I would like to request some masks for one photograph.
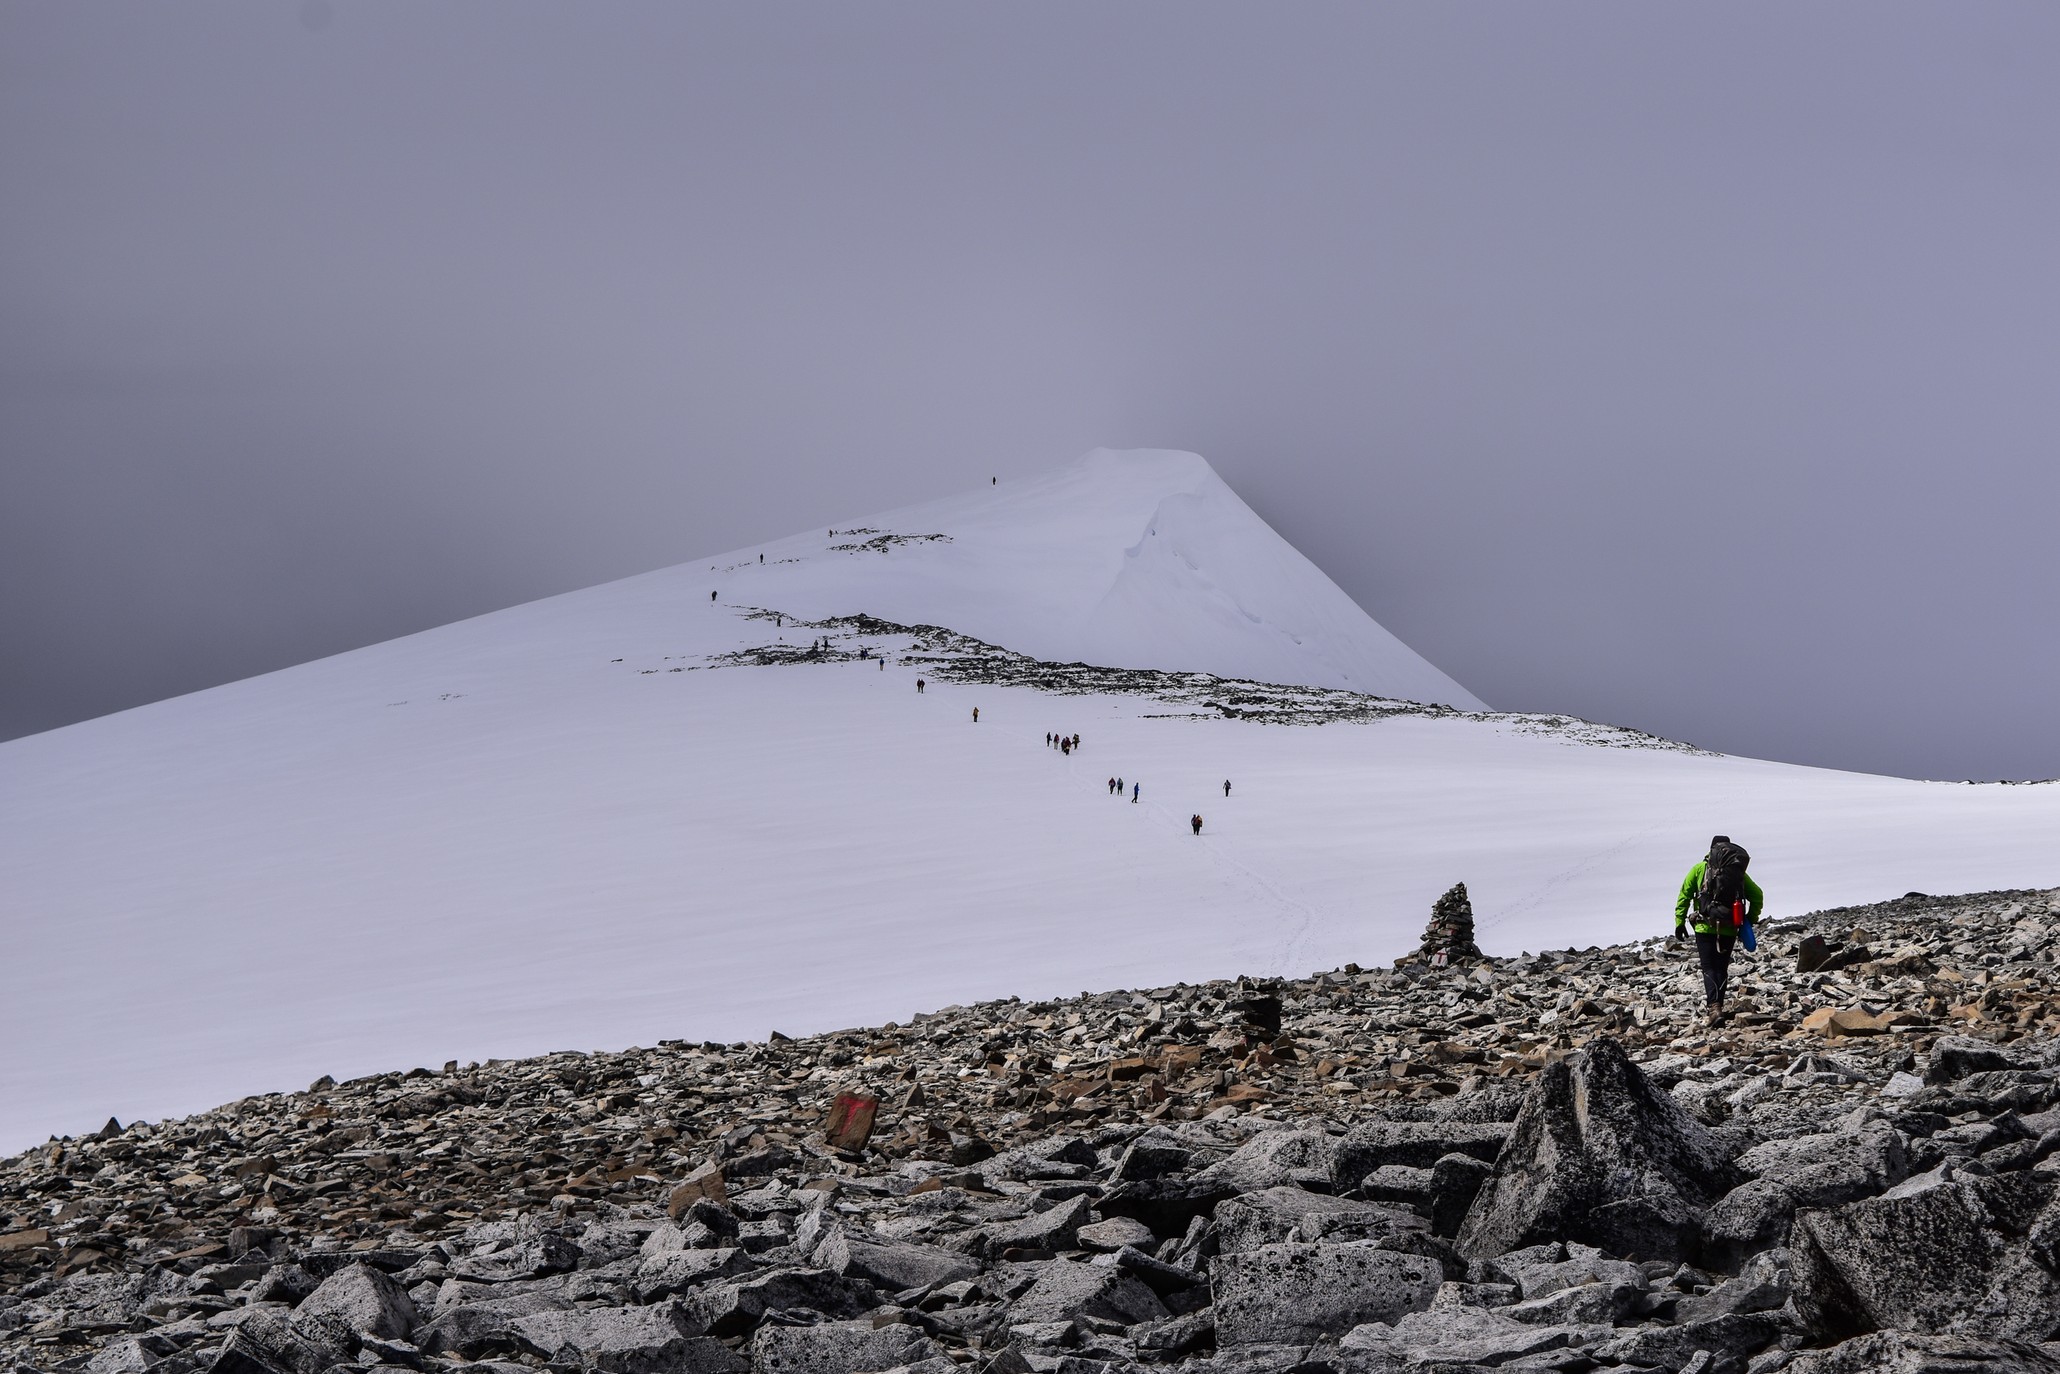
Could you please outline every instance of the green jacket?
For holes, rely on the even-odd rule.
[[[1705,870],[1705,861],[1698,861],[1688,872],[1680,887],[1675,908],[1675,920],[1677,927],[1693,913],[1692,927],[1697,934],[1715,934],[1717,929],[1704,918],[1695,903]],[[1742,889],[1746,902],[1745,922],[1755,924],[1764,904],[1764,895],[1762,890],[1749,874],[1742,878]]]

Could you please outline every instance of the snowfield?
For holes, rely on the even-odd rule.
[[[1661,747],[1626,733],[1451,711],[1393,711],[1303,725],[1225,716],[1235,683],[1148,695],[1152,679],[1053,678],[1051,691],[924,626],[944,627],[1041,661],[1200,672],[1478,709],[1480,703],[1373,623],[1191,455],[1102,453],[1050,474],[499,613],[0,746],[0,1151],[95,1127],[408,1064],[870,1025],[951,1003],[1379,962],[1412,947],[1439,892],[1467,881],[1490,953],[1602,943],[1666,931],[1675,884],[1719,829],[1749,847],[1775,916],[1899,895],[2059,883],[2060,786],[1968,786],[1846,774]],[[864,612],[897,626],[802,625]],[[1080,733],[1077,755],[1045,748],[1045,732]],[[1108,792],[1113,775],[1142,785],[1138,802]]]

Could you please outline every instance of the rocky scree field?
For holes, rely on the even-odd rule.
[[[1141,1367],[1209,1374],[1488,1370],[1845,1371],[2060,1370],[2060,1017],[2054,1002],[2057,892],[2005,892],[1824,911],[1765,930],[1758,958],[1739,958],[1731,1022],[1705,1026],[1692,951],[1663,941],[1499,959],[1470,956],[1471,912],[1458,888],[1439,902],[1424,950],[1391,968],[954,1007],[899,1025],[751,1044],[684,1044],[397,1073],[245,1100],[181,1121],[107,1129],[0,1161],[0,1355],[18,1372],[316,1374],[325,1371],[857,1374],[866,1371],[1098,1374]]]

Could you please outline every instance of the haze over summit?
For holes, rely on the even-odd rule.
[[[205,7],[19,3],[0,12],[0,169],[8,250],[0,259],[0,734],[27,733],[747,543],[1047,467],[1102,445],[1193,449],[1379,622],[1489,702],[1622,722],[1736,753],[1923,776],[2060,774],[2046,697],[2060,668],[2049,526],[2056,476],[2060,90],[2033,56],[2060,47],[2051,5],[1869,6],[1863,34],[1836,8],[1573,5],[1492,15],[1463,6],[1094,7],[761,10],[624,5],[601,9],[249,4]]]

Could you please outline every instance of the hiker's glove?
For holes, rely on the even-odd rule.
[[[1677,922],[1673,928],[1672,934],[1670,938],[1672,942],[1678,943],[1682,941],[1684,937],[1685,931],[1684,923]]]

